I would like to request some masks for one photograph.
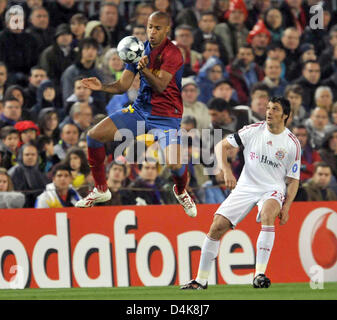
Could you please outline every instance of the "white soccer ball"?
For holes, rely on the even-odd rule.
[[[144,52],[144,44],[139,39],[134,36],[127,36],[120,41],[117,47],[118,54],[121,59],[126,63],[135,63],[139,61],[142,56]]]

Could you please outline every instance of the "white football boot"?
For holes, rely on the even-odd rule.
[[[173,192],[175,196],[178,201],[183,207],[187,215],[188,215],[191,217],[196,217],[197,213],[197,209],[195,203],[191,197],[187,192],[186,190],[181,194],[177,194],[176,189],[176,185],[174,185],[173,188]]]
[[[94,206],[95,203],[100,203],[105,202],[111,199],[111,193],[109,189],[108,189],[104,192],[99,192],[97,188],[95,187],[86,197],[76,202],[75,207],[84,208],[90,207]]]

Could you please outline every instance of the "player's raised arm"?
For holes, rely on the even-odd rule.
[[[128,70],[124,70],[122,74],[120,79],[110,84],[102,84],[100,80],[99,79],[95,77],[83,79],[82,82],[83,85],[88,88],[95,91],[102,91],[107,92],[113,94],[121,94],[127,91],[131,86],[135,77],[134,73]]]

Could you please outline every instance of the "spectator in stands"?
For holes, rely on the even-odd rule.
[[[71,185],[72,178],[71,173],[69,166],[63,163],[58,163],[53,169],[53,182],[47,185],[44,192],[38,196],[35,204],[35,208],[55,208],[70,207],[74,207],[75,204],[81,197]]]
[[[41,53],[39,61],[39,65],[46,71],[49,79],[53,81],[59,91],[59,89],[61,76],[65,69],[71,65],[74,62],[76,54],[71,45],[73,37],[70,30],[69,26],[66,24],[62,24],[57,27],[54,37],[54,43],[47,48]]]
[[[253,6],[248,12],[248,18],[246,24],[250,31],[255,25],[259,19],[262,19],[267,10],[271,8],[271,0],[254,0],[251,2]]]
[[[138,38],[140,41],[145,42],[147,40],[146,27],[147,26],[141,25],[135,25],[132,27],[131,34],[132,35]]]
[[[219,98],[223,99],[232,107],[238,105],[237,99],[237,95],[235,91],[232,86],[231,82],[229,80],[223,79],[215,83],[214,88],[212,92],[214,98]]]
[[[87,23],[85,30],[85,38],[92,38],[96,40],[98,44],[98,51],[96,61],[96,65],[98,68],[102,67],[104,57],[106,53],[110,48],[110,44],[109,35],[106,29],[100,21],[96,20],[92,20]]]
[[[25,83],[27,74],[28,75],[31,68],[36,65],[39,55],[37,42],[33,36],[24,30],[24,25],[18,27],[16,23],[10,23],[17,13],[15,7],[12,7],[15,9],[8,9],[6,12],[6,26],[4,30],[0,32],[0,61],[3,61],[7,65],[8,77],[10,83],[19,83],[17,82]]]
[[[102,81],[103,80],[103,76],[99,69],[95,68],[95,63],[97,56],[98,49],[98,45],[97,41],[91,38],[86,38],[81,41],[80,46],[79,58],[77,62],[69,66],[63,73],[61,77],[62,97],[63,97],[64,105],[65,107],[67,98],[72,94],[74,86],[74,79],[80,75],[84,77],[96,77]],[[105,101],[105,94],[100,91],[96,91],[91,94],[95,102],[101,103]]]
[[[20,148],[18,159],[18,164],[11,168],[8,172],[11,177],[16,191],[21,191],[25,193],[25,207],[29,208],[34,207],[34,205],[36,198],[41,192],[44,188],[47,182],[46,176],[39,170],[38,151],[36,146],[31,143],[27,143]]]
[[[59,120],[58,114],[56,109],[54,108],[44,108],[46,109],[42,109],[38,115],[38,121],[37,121],[41,134],[51,138],[56,145],[59,142],[60,136],[59,134],[60,132],[58,128]]]
[[[2,62],[0,60],[0,100],[3,100],[7,86],[7,69],[6,65]]]
[[[333,26],[332,26],[329,32],[328,40],[324,50],[323,51],[319,56],[319,62],[321,66],[322,74],[322,79],[326,79],[332,75],[334,71],[333,65],[334,66],[337,59],[337,49],[335,49],[337,46],[337,24]]]
[[[317,107],[312,110],[309,120],[308,118],[305,122],[308,132],[310,136],[310,143],[311,147],[315,149],[319,149],[321,146],[325,135],[327,131],[331,129],[334,125],[329,124],[329,120],[328,113],[325,109]]]
[[[293,123],[294,125],[301,124],[307,117],[307,113],[305,109],[302,104],[303,100],[303,90],[301,86],[297,84],[292,84],[294,85],[288,85],[286,86],[284,94],[285,98],[289,100],[291,107],[291,108],[293,115]]]
[[[58,143],[54,147],[55,152],[62,161],[65,158],[67,150],[72,147],[77,145],[77,144],[79,140],[79,131],[78,127],[74,124],[65,124],[61,129],[60,139]]]
[[[26,95],[24,91],[24,88],[20,85],[15,85],[15,84],[7,87],[4,97],[4,101],[12,98],[13,97],[17,99],[19,102],[21,110],[22,108],[22,113],[21,115],[22,119],[30,119],[31,117],[30,111],[28,107],[27,106],[27,102]]]
[[[270,33],[264,24],[263,20],[259,20],[252,30],[249,33],[247,39],[247,43],[249,43],[253,49],[254,55],[255,56],[254,61],[261,67],[263,67],[265,60],[267,56],[266,52],[268,44],[269,44],[271,39],[271,35]]]
[[[33,107],[37,102],[37,90],[40,85],[42,81],[47,79],[47,75],[46,70],[39,66],[35,66],[31,68],[29,78],[29,82],[28,87],[24,90],[25,96],[25,107],[29,109]]]
[[[18,121],[14,126],[15,129],[18,130],[20,136],[20,140],[19,144],[20,146],[27,143],[31,142],[35,143],[37,138],[40,134],[38,126],[33,122],[28,120],[24,120],[26,121]]]
[[[251,93],[251,106],[252,116],[251,121],[253,122],[257,122],[264,121],[265,119],[267,105],[268,105],[270,97],[269,92],[269,88],[265,85],[260,83],[256,83],[252,88]]]
[[[333,105],[331,113],[331,123],[335,125],[337,125],[337,103],[336,101]]]
[[[40,135],[37,140],[37,144],[39,152],[40,157],[39,166],[40,171],[45,174],[49,178],[52,169],[54,165],[55,165],[61,161],[54,151],[54,143],[52,138],[47,136],[41,135]]]
[[[49,2],[47,8],[49,12],[49,14],[52,18],[50,22],[50,25],[55,28],[61,24],[64,23],[69,23],[70,20],[73,15],[81,12],[78,8],[79,3],[75,2],[75,0],[58,0]]]
[[[304,125],[297,125],[292,128],[292,133],[296,136],[300,143],[301,147],[301,170],[300,179],[302,182],[307,180],[313,176],[314,170],[314,165],[322,160],[318,152],[318,151],[312,149],[309,143],[309,139],[307,130]]]
[[[120,22],[118,11],[118,5],[112,2],[103,2],[100,8],[100,14],[99,19],[102,24],[108,32],[110,44],[111,47],[116,47],[121,39],[122,39],[129,34],[125,31],[121,20]]]
[[[307,196],[307,201],[337,201],[337,196],[332,189],[328,187],[330,183],[332,176],[332,172],[330,166],[323,162],[320,162],[315,165],[315,169],[313,177],[303,184],[303,188]]]
[[[1,209],[12,208],[21,208],[24,206],[25,200],[25,196],[20,192],[15,192],[14,190],[13,183],[5,168],[0,168],[0,207]]]
[[[18,130],[16,129],[12,126],[6,126],[2,128],[1,128],[0,132],[1,142],[1,149],[2,157],[1,166],[7,169],[7,170],[11,168],[13,166],[17,164],[17,160],[18,148],[20,137]]]
[[[143,2],[138,4],[137,5],[134,11],[134,15],[130,18],[130,23],[126,26],[126,30],[131,33],[133,27],[137,25],[140,25],[145,27],[146,29],[148,19],[151,14],[155,11],[153,5],[150,3]]]
[[[294,84],[298,84],[302,87],[304,92],[303,99],[303,104],[307,112],[310,112],[315,106],[314,95],[316,90],[320,85],[320,64],[316,61],[310,60],[305,62],[302,68],[302,76],[293,82]]]
[[[100,68],[104,76],[104,78],[107,83],[111,83],[115,81],[119,80],[125,67],[124,63],[119,56],[116,48],[109,48],[111,49],[107,50],[102,61],[102,66],[101,64]]]
[[[1,128],[8,125],[12,126],[16,125],[14,124],[21,119],[22,112],[22,108],[20,103],[17,99],[12,96],[10,96],[4,100],[4,107],[1,114],[0,115],[0,128]]]
[[[298,67],[299,63],[298,58],[300,55],[299,49],[300,41],[300,34],[298,30],[294,27],[290,27],[285,30],[282,35],[281,41],[284,49],[286,53],[286,56],[284,61],[286,68],[286,72],[285,79],[290,82],[298,77]]]
[[[314,97],[315,97],[315,105],[318,107],[326,109],[330,115],[331,109],[332,111],[333,99],[333,94],[331,89],[327,86],[321,86],[316,89]]]
[[[5,15],[8,3],[8,0],[1,0],[0,3],[0,30],[3,30],[5,26]]]
[[[330,129],[326,134],[323,141],[320,149],[319,152],[322,158],[322,160],[330,166],[335,179],[337,179],[337,130],[336,125],[335,127]]]
[[[221,60],[216,57],[210,57],[202,67],[199,72],[198,76],[196,78],[196,82],[198,86],[200,91],[199,93],[198,100],[206,104],[212,97],[212,92],[214,88],[215,83],[225,78],[225,68]]]
[[[56,98],[56,90],[54,85],[52,81],[48,79],[46,79],[41,82],[37,90],[36,99],[37,103],[32,107],[30,111],[34,116],[35,120],[36,119],[41,110],[47,108],[51,108],[49,107],[55,108],[59,107],[59,109],[61,108],[57,105]],[[58,111],[61,113],[62,109]]]
[[[222,39],[222,43],[225,47],[228,57],[229,62],[233,60],[237,54],[239,48],[246,44],[246,40],[249,32],[245,25],[248,14],[244,0],[230,0],[229,4],[229,8],[226,14],[227,21],[222,23],[218,23],[215,28],[214,32]]]
[[[40,53],[46,48],[51,45],[53,41],[53,37],[55,29],[49,27],[49,15],[47,10],[43,7],[32,7],[31,13],[29,17],[30,25],[26,31],[32,35],[36,39],[38,46],[38,53]]]
[[[183,104],[184,108],[183,117],[188,116],[194,116],[196,120],[196,127],[199,129],[208,128],[210,124],[210,117],[208,116],[208,112],[207,105],[202,102],[197,100],[199,94],[199,90],[198,86],[195,81],[191,78],[183,78],[182,83],[182,96]]]
[[[66,156],[63,162],[69,166],[71,170],[72,180],[72,185],[76,190],[78,189],[87,183],[87,176],[88,176],[90,172],[90,168],[85,154],[83,150],[80,148],[76,146],[71,148],[67,150]]]
[[[24,19],[25,25],[28,25],[29,21],[29,19],[32,9],[36,7],[42,7],[43,5],[43,0],[29,0],[25,1],[21,1],[20,5],[23,9],[24,13]]]
[[[249,100],[249,91],[254,83],[263,80],[264,76],[263,70],[254,62],[254,53],[252,48],[249,44],[239,48],[238,54],[236,58],[226,69],[229,75],[229,79],[231,82],[238,95],[238,102],[242,104],[247,104]]]
[[[284,18],[284,24],[286,28],[290,27],[294,27],[295,28],[302,34],[309,20],[308,16],[303,4],[303,0],[285,0],[287,1],[283,1],[280,7],[280,11],[281,11]]]
[[[281,78],[281,74],[282,70],[280,61],[276,59],[267,58],[264,65],[264,70],[265,76],[262,82],[268,86],[270,96],[283,96],[284,92],[285,89],[288,83],[287,81]]]
[[[175,37],[176,45],[183,50],[184,62],[184,70],[183,77],[187,77],[191,75],[195,75],[197,73],[192,70],[192,66],[194,66],[198,61],[202,60],[202,54],[192,49],[192,45],[194,41],[193,29],[188,25],[179,25],[175,30]]]
[[[79,42],[84,38],[86,25],[88,21],[87,17],[82,13],[77,13],[72,16],[69,22],[72,35],[73,35],[73,39],[71,45],[72,48],[78,48]]]
[[[213,11],[213,1],[211,0],[196,0],[194,6],[187,8],[184,9],[179,12],[175,20],[177,25],[186,24],[190,25],[195,30],[198,26],[198,21],[200,21],[201,16],[202,12]]]
[[[272,42],[280,41],[281,39],[282,34],[284,30],[283,22],[283,18],[282,14],[278,8],[271,7],[264,13],[264,17],[263,20],[265,25],[270,33]]]
[[[225,66],[228,62],[228,55],[224,46],[223,47],[222,39],[214,32],[217,21],[214,12],[203,12],[198,23],[198,28],[194,30],[193,34],[194,36],[194,41],[192,45],[192,49],[198,52],[202,52],[203,47],[203,43],[207,40],[213,40],[219,44],[220,54],[220,58]]]
[[[216,0],[214,4],[214,8],[213,10],[215,13],[217,17],[219,23],[221,23],[226,22],[227,18],[226,18],[227,16],[230,4],[230,0]],[[186,4],[186,1],[183,2]]]
[[[267,58],[279,60],[281,67],[281,76],[279,76],[283,79],[285,79],[286,71],[286,66],[284,61],[285,61],[286,56],[286,52],[281,42],[272,42],[267,48],[266,52],[267,56]]]
[[[76,125],[78,129],[80,134],[86,130],[91,126],[93,119],[93,114],[92,109],[88,103],[86,102],[75,102],[71,107],[69,114],[60,124],[59,127],[61,128],[66,124],[72,124]]]

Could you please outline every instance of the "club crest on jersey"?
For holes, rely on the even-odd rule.
[[[272,146],[272,141],[268,141],[267,144],[268,145]]]
[[[279,149],[275,154],[275,156],[277,160],[281,160],[284,159],[286,151],[282,149]]]

